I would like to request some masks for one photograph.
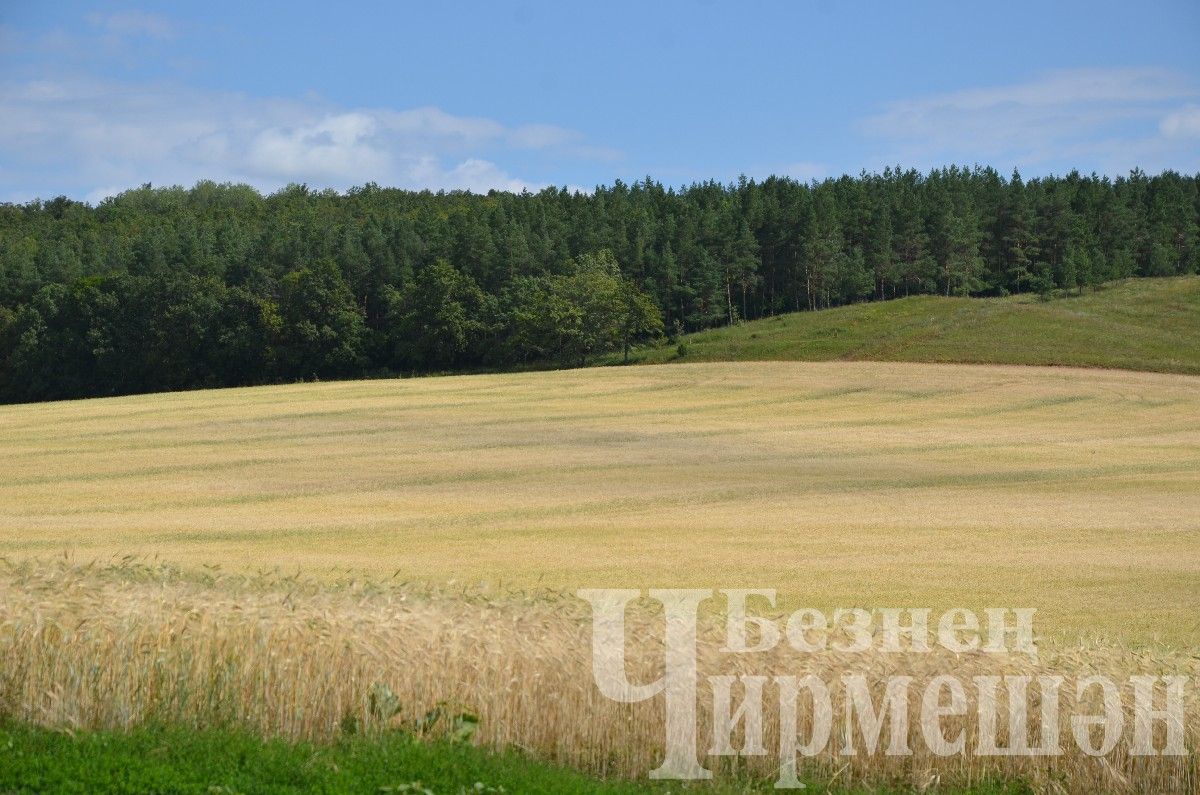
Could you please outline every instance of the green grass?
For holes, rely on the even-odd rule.
[[[23,727],[0,730],[0,792],[41,793],[262,793],[426,793],[565,793],[617,795],[664,791],[623,782],[602,782],[565,769],[539,764],[514,754],[490,754],[469,746],[444,743],[423,743],[399,734],[377,739],[353,738],[326,747],[263,740],[232,732],[144,729],[129,733],[89,732],[73,734]]]
[[[516,753],[493,754],[462,743],[422,742],[400,732],[377,738],[352,737],[327,746],[266,741],[236,732],[156,728],[145,728],[129,732],[58,732],[22,725],[0,726],[0,793],[95,793],[224,795],[228,793],[407,793],[411,795],[500,795],[639,795],[643,793],[698,793],[723,795],[772,792],[771,782],[714,784],[710,783],[601,781],[570,770],[535,762]],[[1021,793],[1029,790],[1015,784],[972,788],[971,793]],[[829,791],[829,781],[813,781],[820,792]],[[839,792],[881,792],[876,789],[833,789]]]
[[[1081,295],[1071,294],[1044,301],[1033,295],[987,298],[923,296],[810,312],[794,313],[684,336],[679,344],[638,351],[636,358],[639,362],[786,360],[810,361],[857,360],[1062,365],[1200,374],[1200,275],[1160,279],[1139,278],[1112,283]]]

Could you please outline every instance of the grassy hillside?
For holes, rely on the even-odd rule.
[[[1163,279],[1132,279],[1110,284],[1097,291],[1045,300],[1029,295],[981,299],[923,296],[812,312],[796,313],[685,336],[682,356],[677,345],[639,352],[639,362],[777,360],[858,360],[1067,365],[1200,374],[1200,276]]]

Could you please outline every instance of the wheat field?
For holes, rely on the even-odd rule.
[[[65,729],[120,729],[146,724],[243,728],[263,735],[320,741],[392,728],[510,748],[605,776],[642,778],[662,757],[665,727],[660,705],[611,703],[592,684],[588,610],[568,593],[576,587],[765,587],[779,590],[783,607],[1036,607],[1039,658],[981,654],[796,654],[783,645],[764,655],[719,655],[720,620],[701,623],[701,674],[867,675],[877,698],[888,675],[1019,675],[1200,677],[1200,377],[1092,370],[921,364],[726,363],[319,384],[0,407],[0,717]],[[804,775],[822,786],[938,788],[1017,778],[1039,792],[1194,792],[1200,780],[1200,756],[1132,757],[1124,748],[1098,759],[1068,747],[1063,756],[840,756],[832,748],[804,763]],[[638,682],[655,677],[662,662],[661,621],[651,610],[630,614],[628,664]],[[776,758],[705,759],[721,775],[771,779]],[[1191,750],[1200,742],[1194,687],[1182,726]],[[778,713],[768,698],[764,723],[768,745],[777,743]],[[712,726],[711,696],[700,689],[700,736]],[[961,728],[978,731],[973,703]]]
[[[0,548],[9,559],[70,555],[76,562],[125,556],[244,571],[274,569],[325,578],[356,574],[497,589],[639,586],[766,587],[778,589],[784,603],[817,606],[1037,607],[1037,628],[1046,638],[1074,642],[1082,635],[1194,648],[1200,640],[1200,378],[1187,376],[1073,369],[914,364],[777,362],[704,364],[312,384],[0,407]]]
[[[0,566],[0,716],[67,730],[132,728],[148,722],[206,729],[231,726],[269,736],[324,741],[348,731],[376,736],[385,729],[401,729],[425,737],[455,736],[467,728],[472,741],[496,749],[511,748],[603,776],[642,778],[663,759],[666,724],[659,699],[625,705],[606,699],[592,683],[590,619],[585,605],[564,595],[492,595],[363,581],[317,582],[294,576],[238,576],[135,563],[78,566],[60,561]],[[1200,782],[1200,755],[1133,756],[1125,745],[1102,757],[1088,757],[1068,740],[1058,756],[935,755],[921,740],[916,698],[910,700],[907,739],[912,755],[894,756],[860,747],[855,755],[842,754],[837,739],[802,764],[804,776],[822,788],[865,787],[867,791],[942,791],[989,781],[1018,779],[1038,793],[1193,793]],[[715,620],[700,625],[697,733],[706,750],[714,721],[708,674],[811,675],[833,684],[844,674],[864,675],[877,702],[890,675],[910,676],[918,692],[937,676],[1060,675],[1070,683],[1098,673],[1125,684],[1132,675],[1200,677],[1200,660],[1193,654],[1102,645],[1045,651],[1036,662],[1023,655],[927,653],[797,653],[784,643],[767,653],[720,655],[722,628]],[[627,615],[627,666],[634,681],[651,681],[663,672],[661,616],[646,604]],[[779,772],[775,754],[724,759],[700,753],[719,782],[737,776],[771,782]],[[1182,735],[1189,750],[1200,744],[1200,707],[1193,687],[1185,691]],[[947,736],[980,732],[980,697],[972,695],[965,713],[942,723]],[[1057,731],[1069,738],[1068,716],[1096,713],[1099,699],[1079,700],[1067,689]],[[770,695],[763,702],[764,748],[779,748],[780,708]],[[1127,736],[1136,711],[1126,683],[1121,703]],[[812,733],[812,710],[801,709],[797,726],[802,737]],[[1046,720],[1035,708],[1029,730],[1039,737]],[[849,725],[838,708],[832,734],[839,738]],[[1008,726],[1008,702],[998,703],[999,726]],[[1165,747],[1165,726],[1154,728],[1155,747]],[[1013,738],[1002,730],[999,741],[1006,746]]]

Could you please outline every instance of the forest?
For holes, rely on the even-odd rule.
[[[577,364],[648,341],[770,315],[921,294],[977,296],[1087,289],[1112,279],[1200,272],[1200,175],[1132,173],[1115,179],[1077,174],[1025,180],[986,168],[949,167],[928,172],[896,169],[807,183],[777,177],[671,188],[651,179],[598,187],[590,193],[551,188],[534,193],[417,192],[366,185],[343,193],[292,185],[266,196],[245,185],[200,182],[191,188],[142,186],[92,205],[64,198],[0,206],[0,402],[19,402],[303,380]]]

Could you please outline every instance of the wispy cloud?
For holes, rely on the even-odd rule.
[[[1184,75],[1159,68],[1071,69],[1047,73],[1025,82],[1004,86],[972,88],[938,95],[894,101],[860,123],[861,132],[885,145],[880,161],[933,165],[948,162],[982,162],[1044,168],[1071,161],[1086,152],[1113,174],[1139,165],[1144,168],[1200,166],[1200,156],[1183,142],[1196,123],[1189,101],[1200,95],[1200,87]]]
[[[585,143],[582,134],[550,125],[507,126],[491,119],[455,115],[434,107],[399,110],[383,108],[344,108],[316,99],[258,99],[239,94],[196,90],[173,85],[141,85],[81,78],[0,82],[0,199],[27,200],[21,186],[56,184],[67,178],[93,186],[85,195],[92,200],[143,182],[189,184],[201,178],[247,182],[268,191],[292,181],[341,188],[370,181],[416,189],[535,190],[543,186],[510,173],[494,160],[508,152],[564,153],[578,158]]]
[[[533,150],[551,150],[568,156],[601,161],[613,161],[621,159],[624,155],[620,150],[610,147],[596,145],[588,143],[579,131],[548,124],[525,124],[508,131],[505,136],[507,143],[515,148]]]
[[[1168,114],[1161,122],[1160,127],[1162,134],[1168,138],[1200,138],[1200,106],[1191,105]]]
[[[200,89],[173,81],[151,82],[100,78],[94,65],[120,63],[129,68],[146,58],[156,58],[186,33],[171,18],[141,10],[89,14],[82,33],[55,29],[34,35],[0,25],[0,52],[22,60],[0,84],[0,201],[21,201],[62,192],[94,201],[141,183],[189,185],[200,179],[245,182],[269,191],[294,181],[341,189],[368,182],[418,189],[508,190],[539,189],[543,183],[511,173],[511,164],[534,169],[545,159],[612,160],[622,153],[590,142],[579,131],[535,120],[522,124],[507,124],[495,119],[452,113],[437,107],[347,107],[312,96],[301,98],[255,97],[236,92]]]
[[[155,39],[172,39],[176,34],[175,27],[169,19],[160,15],[137,10],[112,13],[93,13],[88,16],[88,21],[94,26],[111,34],[122,36],[143,36]]]

